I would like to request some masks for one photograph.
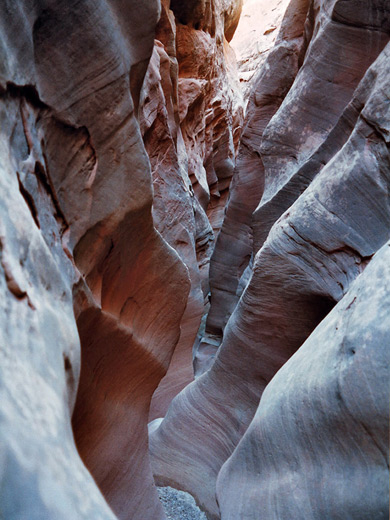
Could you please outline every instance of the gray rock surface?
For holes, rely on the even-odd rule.
[[[61,234],[55,218],[56,210],[50,195],[40,184],[34,173],[35,162],[24,137],[23,122],[20,117],[21,101],[16,92],[2,92],[0,96],[0,336],[0,518],[8,520],[57,520],[82,519],[115,520],[114,516],[77,453],[70,422],[75,401],[80,370],[80,344],[73,312],[71,287],[74,274],[73,264],[61,246]],[[23,107],[34,114],[34,108],[25,99]],[[28,195],[35,189],[35,199]]]
[[[258,154],[258,174],[264,183],[264,191],[258,179],[259,204],[252,216],[251,229],[253,233],[253,264],[252,275],[223,332],[223,339],[212,366],[173,401],[163,422],[151,435],[152,465],[157,480],[189,491],[211,518],[239,518],[242,510],[247,518],[257,519],[262,506],[265,518],[278,518],[278,509],[270,505],[265,508],[255,496],[262,483],[256,480],[261,471],[261,462],[253,448],[261,439],[252,437],[236,455],[236,450],[255,414],[263,391],[277,372],[300,347],[336,304],[346,298],[351,286],[377,252],[390,238],[390,168],[388,142],[389,100],[389,29],[387,23],[389,12],[381,3],[348,2],[348,10],[344,1],[320,2],[311,2],[305,25],[305,39],[299,59],[299,72],[281,105],[262,132],[249,134],[248,142]],[[361,500],[362,515],[381,515],[384,507],[378,502],[378,509],[366,509],[366,499],[355,489],[353,509],[347,492],[344,505],[341,496],[337,508],[329,509],[329,518],[352,517]],[[382,482],[383,470],[370,455],[372,447],[367,447],[368,453],[356,463],[362,476],[368,464],[367,478]],[[302,518],[321,518],[321,505],[316,503],[315,486],[306,491],[313,517],[306,508]],[[276,490],[284,485],[283,474],[268,484]],[[383,392],[383,385],[372,374],[369,384]],[[231,455],[235,463],[228,465],[219,482],[221,467]],[[382,440],[388,436],[378,417],[378,427]],[[242,468],[252,459],[251,473],[241,473]],[[245,169],[237,171],[245,188]],[[260,100],[255,106],[260,114],[265,104]],[[226,272],[230,272],[232,261],[227,260]],[[215,495],[215,483],[218,479],[218,502]],[[295,452],[294,440],[287,449]],[[364,337],[363,327],[355,338]],[[275,429],[275,451],[278,442]],[[355,15],[359,9],[366,14]],[[240,277],[235,275],[236,287]],[[221,306],[222,297],[215,305]],[[351,431],[351,444],[355,441]]]
[[[96,483],[119,518],[165,517],[155,489],[147,450],[147,423],[151,397],[168,366],[180,333],[180,323],[187,301],[189,281],[186,267],[153,226],[151,173],[137,118],[140,90],[153,48],[160,7],[159,1],[83,1],[53,2],[49,0],[15,2],[6,0],[0,5],[1,224],[1,394],[0,398],[1,480],[0,512],[9,520],[25,518],[114,518]]]
[[[160,487],[158,490],[159,498],[163,505],[166,514],[167,520],[206,520],[206,516],[196,505],[195,501],[191,495],[185,492],[169,487]]]
[[[0,6],[0,517],[9,520],[162,520],[166,519],[253,520],[376,520],[386,517],[388,502],[388,397],[390,326],[390,5],[385,0],[291,0],[275,44],[254,84],[240,145],[242,98],[236,91],[236,66],[229,43],[236,29],[243,1],[119,0],[3,0]],[[150,456],[148,442],[148,419],[152,395],[170,366],[171,370],[152,414],[165,409],[170,398],[191,378],[191,348],[208,295],[210,278],[211,307],[202,344],[195,343],[197,378],[174,399],[165,417],[150,423]],[[219,236],[208,277],[208,264],[214,237]]]
[[[184,8],[177,2],[153,0],[12,1],[6,0],[0,6],[1,227],[0,232],[1,277],[3,292],[0,321],[2,366],[1,371],[0,435],[2,455],[0,513],[11,519],[24,517],[113,518],[101,492],[119,518],[165,518],[157,496],[149,462],[147,428],[151,397],[169,367],[175,347],[179,345],[171,367],[175,374],[155,413],[164,414],[168,402],[192,377],[192,348],[208,296],[208,265],[215,235],[219,230],[231,180],[243,113],[233,54],[227,42],[233,35],[241,10],[241,0],[220,0],[208,5],[196,0]],[[20,489],[28,489],[23,500],[19,501]],[[80,489],[88,494],[84,504]]]
[[[389,458],[388,429],[389,425],[388,386],[390,375],[390,241],[377,252],[368,266],[352,285],[349,292],[321,323],[297,352],[274,377],[264,392],[254,418],[231,458],[223,467],[218,478],[218,498],[222,518],[227,520],[264,518],[278,520],[297,518],[316,520],[340,518],[358,520],[387,519],[389,507],[388,488],[389,473],[388,462]]]

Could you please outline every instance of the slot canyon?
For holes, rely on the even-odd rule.
[[[390,0],[1,0],[0,15],[0,520],[382,520],[389,515],[390,247]]]

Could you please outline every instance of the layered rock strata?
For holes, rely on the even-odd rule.
[[[290,361],[280,370],[267,388],[251,424],[231,458],[223,468],[218,479],[218,498],[222,518],[253,517],[261,511],[265,518],[288,518],[298,514],[305,518],[334,518],[341,514],[345,518],[380,518],[388,508],[386,485],[388,478],[388,417],[386,385],[389,375],[388,351],[389,333],[388,269],[389,243],[380,249],[389,237],[390,211],[390,161],[387,127],[390,115],[386,101],[390,93],[388,61],[390,50],[389,44],[366,75],[328,142],[328,152],[337,135],[340,148],[294,205],[279,220],[280,225],[300,249],[300,253],[294,256],[296,264],[318,284],[323,285],[322,294],[340,302]],[[284,454],[278,459],[285,433],[290,440],[289,452],[297,455],[295,462]],[[255,490],[249,484],[251,477],[241,472],[248,463],[259,480]],[[289,431],[281,429],[279,438],[272,426],[281,416]],[[286,408],[276,411],[267,399],[270,394]],[[275,485],[282,486],[279,504],[271,490]],[[236,486],[237,494],[234,499],[230,485],[241,481],[248,483],[243,487]],[[259,432],[263,428],[268,429],[275,445],[271,447],[268,437]],[[327,475],[331,465],[334,473],[331,479],[322,476],[318,487],[319,475]],[[362,268],[364,273],[349,287]],[[260,477],[262,470],[269,476],[269,480]],[[299,226],[292,225],[299,213]],[[276,469],[277,476],[272,472],[268,462]],[[262,453],[256,453],[255,443]],[[299,450],[306,453],[300,457]]]
[[[373,256],[389,238],[390,209],[389,202],[388,105],[388,60],[389,14],[382,3],[328,2],[295,3],[303,10],[287,13],[286,34],[299,34],[294,18],[308,7],[304,35],[299,52],[291,53],[299,70],[291,89],[284,81],[280,109],[274,104],[269,119],[253,116],[252,111],[265,111],[260,90],[256,104],[257,87],[268,73],[268,63],[255,86],[241,148],[245,152],[245,134],[253,135],[249,141],[252,169],[244,170],[239,159],[236,173],[244,186],[248,170],[260,202],[250,222],[251,212],[248,208],[246,262],[251,252],[254,258],[249,282],[236,307],[228,298],[216,300],[224,310],[219,313],[217,334],[224,335],[212,367],[174,400],[161,426],[151,435],[152,463],[157,480],[189,491],[212,518],[235,518],[245,511],[245,518],[257,518],[259,510],[264,511],[264,518],[286,518],[288,499],[280,499],[281,508],[260,504],[261,497],[269,499],[284,479],[278,471],[264,485],[257,501],[256,494],[262,483],[251,480],[261,463],[265,447],[253,448],[261,439],[255,435],[264,427],[260,419],[245,433],[256,412],[262,392],[273,376],[304,342],[337,302],[345,298],[352,283],[363,271]],[[363,466],[368,460],[372,471],[382,483],[383,467],[376,468],[375,440],[368,435],[360,443],[371,442],[367,455],[357,460],[357,478],[364,474]],[[357,492],[355,506],[346,499],[343,510],[349,518],[361,500],[363,518],[382,514],[383,502],[372,509]],[[303,518],[321,518],[321,503],[316,503],[315,489],[308,484],[297,502],[309,497],[311,512],[304,511]],[[236,273],[229,273],[230,293],[236,300],[242,268]],[[311,442],[313,458],[323,449],[320,438]],[[218,506],[215,494],[215,484],[223,464],[233,454],[232,460],[225,466],[218,485]],[[378,417],[377,431],[383,443],[387,433]],[[368,387],[378,385],[377,395],[383,395],[380,383],[371,378]],[[274,444],[269,460],[277,460],[277,439]],[[361,327],[355,336],[364,341],[364,331]],[[335,511],[336,498],[327,511]],[[378,343],[372,355],[380,356]],[[222,325],[235,308],[224,330]],[[227,213],[234,198],[234,185]],[[269,435],[276,431],[269,426]]]
[[[73,411],[73,430],[80,455],[118,518],[164,518],[153,483],[148,457],[146,428],[151,396],[170,363],[174,347],[178,344],[168,377],[157,394],[151,415],[164,415],[168,403],[192,378],[192,349],[208,297],[208,266],[215,236],[221,226],[242,123],[242,100],[238,90],[234,57],[228,44],[239,21],[241,1],[188,4],[185,8],[178,2],[143,2],[135,4],[102,0],[96,5],[87,1],[56,4],[43,1],[33,5],[5,3],[1,8],[2,54],[1,87],[3,119],[2,132],[10,151],[4,150],[4,170],[13,171],[14,178],[5,191],[25,206],[47,250],[38,249],[43,265],[53,264],[38,283],[24,246],[27,234],[15,235],[11,224],[3,230],[1,245],[7,300],[16,298],[36,310],[24,285],[30,285],[32,291],[58,284],[48,302],[62,294],[60,307],[55,302],[47,334],[34,335],[32,342],[43,357],[55,327],[61,366],[54,369],[65,382],[45,381],[50,390],[59,394],[56,411],[67,434],[66,455],[80,474],[76,479],[78,488],[90,488],[90,506],[85,505],[85,515],[94,516],[93,508],[99,506],[101,517],[112,515],[76,453],[68,420]],[[69,473],[67,493],[77,496],[64,499],[64,505],[75,518],[81,503]],[[45,515],[38,490],[21,507],[21,512],[37,501],[37,515]],[[2,432],[17,436],[19,426],[5,422]],[[9,248],[21,246],[20,268]],[[7,515],[15,506],[16,494],[7,496]],[[60,504],[53,504],[50,515],[61,517]],[[28,481],[21,456],[21,486]],[[49,465],[43,477],[49,482],[54,469]],[[26,370],[37,370],[26,355]],[[3,344],[12,343],[8,328]],[[45,314],[36,319],[41,331]],[[32,417],[39,413],[32,403]],[[32,484],[41,477],[31,474]],[[5,391],[17,394],[13,386]],[[70,306],[72,300],[76,323]]]
[[[3,287],[1,437],[6,441],[1,453],[2,513],[8,518],[110,518],[114,517],[78,456],[69,423],[80,382],[72,420],[78,451],[118,518],[161,518],[165,517],[153,483],[147,448],[147,421],[151,396],[167,368],[180,332],[180,325],[190,287],[187,268],[153,227],[150,166],[136,117],[142,83],[153,48],[155,29],[161,11],[158,2],[83,2],[4,2],[1,7],[1,37],[2,183],[1,279]],[[80,345],[76,328],[76,320],[81,342],[82,365],[80,375]]]
[[[246,117],[237,159],[234,178],[231,186],[229,199],[223,224],[210,264],[210,276],[211,306],[207,316],[205,332],[195,360],[195,371],[198,376],[209,367],[222,340],[223,331],[248,279],[253,248],[252,214],[259,203],[264,189],[264,168],[260,151],[263,132],[278,109],[293,83],[299,67],[299,57],[304,45],[304,26],[309,2],[300,0],[292,2],[285,15],[275,46],[267,58],[266,64],[260,71],[248,104]]]
[[[218,500],[222,519],[253,518],[285,519],[296,518],[315,519],[343,517],[364,520],[386,517],[389,508],[388,493],[388,430],[389,418],[388,405],[389,355],[387,347],[390,343],[389,313],[390,307],[390,241],[375,255],[363,274],[352,284],[349,292],[320,324],[299,350],[279,371],[265,390],[254,418],[231,458],[223,467],[218,478]]]
[[[241,15],[242,0],[188,1],[45,0],[12,2],[4,0],[0,8],[0,310],[0,516],[9,519],[166,519],[154,483],[148,451],[147,423],[152,395],[168,368],[170,372],[155,394],[151,418],[163,415],[172,396],[192,379],[192,344],[198,378],[174,399],[163,422],[152,423],[150,441],[155,481],[190,492],[211,519],[352,518],[362,520],[384,517],[387,505],[388,415],[385,390],[388,382],[390,207],[389,104],[390,10],[383,0],[291,0],[275,44],[254,83],[240,145],[242,99],[238,92],[234,56],[229,45]],[[211,304],[201,345],[195,338],[211,290]],[[218,235],[209,273],[209,259]]]
[[[154,395],[150,418],[163,417],[172,398],[193,379],[193,347],[203,314],[207,309],[209,296],[209,263],[215,240],[221,226],[233,171],[243,115],[242,98],[239,91],[234,57],[227,40],[232,38],[242,5],[239,1],[215,2],[207,6],[195,1],[191,9],[182,3],[164,1],[162,7],[162,14],[157,28],[154,50],[144,84],[140,101],[140,121],[146,149],[151,161],[154,191],[153,213],[156,226],[166,240],[178,253],[189,269],[191,289],[185,313],[181,322],[181,335],[167,374]]]
[[[27,106],[33,115],[37,110],[27,99],[32,90],[1,90],[0,109],[0,191],[0,302],[1,316],[0,341],[0,517],[12,520],[20,518],[35,520],[54,518],[66,520],[70,517],[84,519],[115,520],[114,516],[77,453],[70,422],[76,396],[80,367],[80,343],[73,314],[71,284],[74,270],[71,262],[62,248],[60,232],[55,216],[57,212],[44,176],[40,177],[39,156],[33,156],[32,142],[39,146],[39,140],[32,136],[33,127],[27,126],[27,142],[21,114],[21,106],[28,123]]]

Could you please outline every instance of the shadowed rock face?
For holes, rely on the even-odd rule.
[[[76,452],[69,423],[80,375],[79,390],[73,417],[74,436],[81,456],[118,518],[164,518],[149,466],[146,427],[151,396],[166,370],[180,332],[179,328],[189,289],[188,272],[173,249],[169,247],[153,227],[150,166],[135,114],[142,82],[153,48],[154,34],[160,11],[158,2],[83,2],[3,2],[1,9],[1,37],[2,185],[1,277],[2,283],[2,380],[1,437],[7,441],[1,451],[2,513],[8,518],[114,518]],[[80,374],[80,346],[72,306],[72,289],[74,310],[81,342],[82,365]],[[17,381],[29,377],[24,391]]]
[[[286,485],[280,469],[264,483],[264,493],[255,474],[261,473],[262,455],[270,461],[279,460],[276,430],[261,424],[262,410],[252,423],[263,390],[275,374],[311,334],[336,303],[348,295],[349,288],[373,256],[389,239],[390,208],[389,204],[388,105],[388,46],[389,33],[381,15],[382,4],[351,2],[365,13],[341,23],[337,15],[344,2],[312,2],[309,6],[303,41],[291,61],[299,71],[291,87],[284,80],[279,109],[276,102],[270,105],[268,120],[260,115],[270,97],[261,98],[268,72],[275,55],[293,34],[300,36],[293,12],[287,13],[280,43],[270,55],[254,89],[245,127],[229,206],[212,262],[211,273],[217,268],[216,259],[223,258],[221,247],[224,230],[235,237],[236,219],[227,220],[241,182],[244,187],[248,171],[248,186],[254,186],[260,203],[251,217],[257,203],[237,196],[237,208],[241,199],[242,230],[246,230],[246,237],[225,263],[226,287],[224,298],[214,298],[211,274],[211,309],[207,325],[215,318],[214,329],[208,330],[216,335],[224,335],[213,365],[174,400],[162,424],[151,436],[152,464],[158,482],[181,487],[193,494],[211,518],[258,518],[259,511],[264,511],[264,518],[279,518],[278,502],[282,518],[289,518],[288,508],[293,498],[293,487],[288,488],[289,496],[263,506],[261,502],[277,495],[279,487]],[[344,506],[338,498],[325,509],[316,500],[316,488],[308,484],[299,500],[310,500],[310,511],[303,509],[303,518],[336,518],[338,506],[346,518],[351,518],[362,500],[361,518],[377,517],[383,512],[383,501],[375,507],[357,493],[354,506],[347,497]],[[383,469],[376,470],[375,447],[370,447],[365,458],[359,460],[361,475],[367,462],[381,483]],[[253,269],[249,268],[249,282],[236,307],[246,253],[246,262],[253,254]],[[274,438],[274,455],[256,434],[260,428]],[[313,439],[310,446],[314,457],[324,449],[321,439]],[[378,423],[382,443],[387,431]],[[217,479],[220,510],[215,497],[215,483]],[[365,338],[362,327],[355,338]],[[282,78],[276,66],[275,82]],[[231,455],[230,459],[220,475],[221,466]],[[377,385],[374,377],[366,384]],[[356,19],[373,21],[358,24]],[[242,161],[243,153],[252,160]],[[292,442],[288,450],[296,450]]]
[[[215,235],[220,229],[235,158],[243,113],[231,48],[227,44],[238,21],[242,2],[233,0],[204,5],[201,1],[188,7],[185,21],[179,7],[168,3],[116,1],[42,2],[4,2],[1,8],[0,81],[3,150],[4,196],[2,211],[5,219],[1,234],[1,252],[4,286],[3,357],[8,358],[10,348],[16,349],[14,362],[23,357],[21,368],[45,379],[43,394],[54,393],[56,399],[42,396],[43,406],[52,407],[59,418],[51,437],[64,437],[58,460],[69,459],[70,470],[56,479],[54,465],[28,470],[27,455],[5,450],[1,456],[10,461],[1,479],[12,483],[5,489],[4,514],[13,519],[18,492],[11,480],[12,467],[20,464],[19,476],[20,486],[33,488],[19,511],[28,510],[37,517],[67,515],[104,518],[113,516],[77,454],[71,434],[70,416],[79,453],[118,518],[163,518],[149,464],[146,428],[151,397],[168,367],[175,345],[179,343],[170,369],[176,374],[156,397],[155,414],[164,415],[168,401],[192,379],[192,349],[208,297],[208,266]],[[20,343],[35,354],[16,350],[18,340],[4,323],[23,305],[26,328],[37,331]],[[54,494],[67,482],[62,505],[49,494],[47,514],[45,502],[37,488],[40,478],[53,483]],[[11,404],[1,430],[7,438],[20,436],[23,422],[13,424]],[[31,417],[39,416],[39,397],[27,394],[23,406],[31,408]],[[53,455],[53,450],[39,445],[39,427],[30,442],[37,445],[40,460]],[[17,385],[4,384],[4,403],[17,398]],[[49,354],[54,342],[58,351],[44,370],[37,361]],[[23,207],[19,224],[9,204]],[[53,312],[38,309],[37,299],[44,299]],[[89,496],[83,511],[79,489],[85,489]],[[5,379],[11,365],[5,364]],[[40,296],[29,297],[36,290]]]
[[[39,156],[34,157],[32,143],[37,143],[33,125],[22,127],[42,109],[35,106],[36,97],[31,98],[33,90],[12,90],[1,92],[0,113],[0,189],[1,193],[0,246],[0,300],[1,316],[0,339],[0,483],[0,515],[6,519],[27,518],[34,520],[56,518],[65,520],[70,518],[115,520],[113,515],[77,453],[70,424],[70,418],[75,401],[80,368],[80,345],[73,313],[71,287],[75,269],[61,246],[61,222],[45,177],[41,177]]]
[[[207,318],[205,334],[198,352],[195,366],[197,375],[203,372],[211,365],[216,351],[221,342],[225,326],[242,292],[242,286],[247,283],[249,274],[247,269],[251,258],[253,247],[252,214],[260,201],[264,187],[264,168],[260,152],[260,144],[263,133],[269,122],[278,109],[289,90],[298,71],[298,58],[302,51],[304,26],[309,2],[300,0],[292,3],[285,15],[280,34],[273,49],[268,56],[265,67],[261,69],[250,97],[233,180],[223,225],[211,260],[210,272],[211,305]]]
[[[154,394],[150,414],[150,420],[164,416],[171,399],[193,380],[193,347],[203,314],[208,307],[209,281],[209,263],[214,244],[214,240],[220,229],[234,166],[239,134],[241,130],[243,109],[232,52],[224,36],[227,25],[231,25],[240,9],[239,2],[218,2],[206,5],[213,31],[206,25],[200,26],[190,4],[171,3],[163,2],[162,13],[156,32],[155,47],[146,76],[140,101],[140,121],[146,149],[151,161],[154,191],[153,214],[156,227],[171,246],[177,251],[189,270],[191,289],[185,313],[181,322],[181,335],[167,374]],[[185,24],[180,14],[180,8],[189,13]],[[197,2],[197,9],[206,9],[202,2]],[[205,13],[200,17],[205,20]]]
[[[187,1],[179,0],[171,0],[170,7],[179,23],[182,25],[189,25],[193,27],[197,30],[202,30],[208,32],[214,37],[217,25],[222,24],[223,30],[223,34],[229,42],[232,39],[240,17],[243,0],[219,0],[215,3],[218,11],[214,11],[215,7],[212,2],[201,0],[191,0]]]
[[[387,398],[384,382],[388,377],[388,353],[383,346],[388,344],[389,324],[385,316],[389,309],[387,268],[389,244],[374,254],[389,239],[390,207],[390,158],[388,150],[388,133],[381,127],[389,118],[388,105],[384,102],[390,91],[388,62],[390,50],[388,45],[367,73],[338,125],[346,131],[353,115],[349,138],[297,201],[274,225],[265,244],[256,257],[253,281],[268,243],[278,237],[288,238],[289,246],[284,252],[301,272],[312,279],[312,286],[322,287],[321,293],[340,303],[318,327],[292,359],[285,364],[266,389],[254,418],[238,446],[218,477],[218,499],[222,518],[255,518],[259,510],[267,518],[290,518],[299,514],[306,518],[335,518],[341,514],[346,518],[381,518],[387,509],[386,488],[388,478],[387,451],[388,421]],[[268,399],[270,395],[283,407],[277,411]],[[349,289],[351,283],[363,268],[364,272]],[[249,485],[256,472],[257,486]],[[335,144],[334,135],[330,135],[330,143]],[[240,487],[239,482],[246,482],[248,486]],[[358,115],[351,107],[360,109]]]
[[[212,354],[220,344],[224,327],[241,294],[240,278],[243,274],[252,254],[252,230],[255,229],[255,243],[253,249],[255,253],[264,241],[272,225],[306,187],[322,165],[310,163],[303,172],[298,171],[333,128],[346,104],[365,72],[388,40],[387,33],[374,29],[370,31],[363,28],[344,26],[330,20],[325,12],[320,12],[317,22],[310,13],[306,21],[306,34],[303,42],[303,27],[309,2],[295,1],[289,6],[277,41],[257,79],[250,99],[233,182],[226,216],[210,266],[211,307],[207,320],[204,344],[207,354]],[[318,34],[310,42],[304,63],[294,84],[290,90],[313,30]],[[257,212],[258,216],[252,226],[252,214],[261,200],[261,204]],[[320,31],[316,29],[320,22],[324,24]],[[342,64],[339,58],[341,47],[343,54]],[[278,109],[278,116],[270,120]],[[237,238],[232,245],[232,236]],[[280,106],[288,91],[288,96]]]
[[[390,241],[374,257],[362,275],[353,283],[349,292],[316,329],[295,355],[279,371],[265,390],[254,418],[231,458],[223,467],[218,478],[218,499],[222,519],[244,518],[249,519],[261,518],[280,519],[300,518],[315,519],[342,517],[362,520],[385,518],[388,512],[388,397],[389,365],[388,361],[390,292]]]
[[[242,132],[243,100],[238,91],[235,60],[229,44],[241,15],[242,0],[186,1],[74,0],[55,2],[48,0],[2,0],[0,16],[0,516],[8,520],[91,519],[165,520],[154,482],[189,491],[211,519],[375,519],[385,517],[388,473],[388,414],[385,389],[388,381],[390,208],[389,104],[390,94],[390,9],[384,0],[291,0],[274,46],[255,80]],[[165,414],[169,400],[180,391],[163,419],[150,425],[150,460],[147,427],[151,397],[169,367],[152,403],[151,418]],[[195,354],[196,381],[192,381],[192,349]]]

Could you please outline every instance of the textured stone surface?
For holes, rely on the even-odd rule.
[[[255,518],[285,519],[296,518],[314,519],[331,518],[349,518],[359,520],[386,518],[388,514],[388,426],[389,422],[388,401],[390,325],[389,321],[390,299],[390,243],[386,244],[374,257],[362,275],[353,283],[349,292],[316,329],[295,355],[282,367],[265,390],[253,421],[232,456],[222,469],[218,481],[218,498],[222,519]]]
[[[77,385],[80,369],[80,345],[72,307],[71,283],[73,266],[61,247],[61,238],[54,215],[56,211],[50,196],[37,181],[33,171],[29,174],[30,190],[36,185],[36,203],[39,196],[39,211],[35,211],[35,204],[21,185],[16,172],[24,173],[20,168],[23,159],[28,164],[30,150],[25,140],[20,112],[20,98],[2,91],[0,103],[0,213],[0,404],[0,517],[9,520],[24,519],[39,520],[79,518],[84,519],[114,520],[114,517],[77,453],[70,424],[70,418],[76,397]]]
[[[182,491],[179,491],[169,487],[162,488],[158,488],[159,496],[164,508],[168,520],[206,520],[206,515],[200,511],[191,495]]]
[[[1,53],[2,136],[10,151],[3,150],[4,170],[12,172],[13,182],[6,190],[27,209],[43,245],[34,247],[42,257],[43,285],[57,288],[48,299],[54,309],[41,338],[33,338],[36,359],[45,355],[51,341],[58,343],[57,369],[60,381],[45,381],[50,390],[60,395],[56,411],[69,438],[66,452],[79,473],[76,488],[90,486],[91,506],[85,506],[85,516],[100,502],[102,516],[111,514],[74,449],[69,422],[74,407],[73,428],[80,455],[116,514],[121,518],[163,518],[163,513],[154,488],[147,451],[147,423],[151,396],[168,367],[175,344],[179,342],[170,369],[175,377],[166,379],[153,404],[152,415],[164,415],[169,400],[192,379],[192,348],[208,298],[208,266],[215,236],[221,225],[241,128],[243,110],[233,55],[228,43],[238,23],[242,2],[234,0],[205,5],[197,1],[184,7],[170,2],[121,2],[113,1],[57,3],[43,0],[34,4],[5,2],[1,9]],[[11,224],[2,237],[3,276],[11,296],[35,309],[24,283],[13,277],[32,277],[31,290],[40,290],[35,267],[22,263],[30,257],[24,248],[27,234],[15,235]],[[38,489],[21,506],[21,514],[41,499]],[[81,502],[69,497],[68,515],[76,518]],[[7,495],[7,514],[16,514],[15,496]],[[11,329],[6,329],[4,356],[12,344]],[[21,266],[8,250],[21,247]],[[16,436],[16,427],[4,424],[4,433]],[[73,493],[71,470],[67,476],[69,496]],[[44,313],[36,321],[43,331]],[[72,310],[72,292],[78,335]],[[26,365],[35,367],[27,354]],[[18,393],[15,387],[6,388],[7,392]],[[37,504],[37,515],[46,513]],[[33,318],[26,317],[26,330]],[[10,479],[8,469],[2,478]],[[51,339],[57,327],[56,340]]]
[[[155,489],[148,451],[147,419],[164,415],[170,399],[192,379],[192,349],[197,378],[174,399],[165,417],[149,423],[151,458],[156,482],[190,492],[210,519],[375,519],[386,515],[388,468],[388,421],[387,398],[389,330],[390,125],[390,9],[384,0],[291,0],[278,33],[263,20],[256,28],[275,44],[254,81],[242,134],[243,99],[239,92],[234,54],[230,46],[244,2],[240,0],[189,1],[71,0],[3,1],[0,13],[0,517],[10,519],[166,519],[159,495],[165,500],[167,516],[204,517],[179,491]],[[276,25],[286,4],[279,0],[271,13]],[[150,411],[151,396],[169,367],[169,373],[157,391]],[[209,258],[217,238],[209,275]]]
[[[119,518],[164,518],[153,482],[147,450],[147,421],[151,396],[167,368],[179,334],[189,288],[188,272],[175,252],[153,228],[150,166],[136,117],[141,85],[153,49],[155,28],[160,12],[159,2],[66,2],[40,2],[4,2],[1,7],[1,51],[2,139],[6,144],[2,156],[6,188],[2,217],[7,224],[2,241],[2,276],[6,310],[2,315],[2,354],[9,363],[1,365],[7,379],[16,380],[14,385],[4,385],[2,437],[8,441],[2,451],[2,477],[2,512],[8,518],[112,518],[113,516],[79,458],[72,439],[70,421],[80,369],[80,348],[73,314],[71,292],[81,342],[82,362],[78,395],[73,417],[74,434],[80,455]],[[18,338],[19,326],[8,326],[8,313],[23,320],[22,337]],[[25,391],[16,382],[27,375],[33,380]],[[19,486],[29,490],[20,502]],[[40,438],[46,429],[47,443]]]
[[[179,395],[173,402],[163,422],[151,435],[152,462],[157,480],[188,490],[212,518],[219,518],[220,512],[215,497],[215,484],[205,488],[204,482],[215,483],[222,465],[235,449],[255,414],[262,392],[273,376],[301,345],[337,302],[346,295],[352,282],[358,277],[377,250],[389,239],[389,163],[387,126],[388,116],[388,47],[381,53],[389,38],[387,23],[382,4],[354,2],[355,9],[346,9],[343,1],[329,3],[311,2],[305,26],[305,36],[298,62],[301,67],[286,97],[260,136],[253,133],[250,142],[257,150],[264,169],[258,167],[257,172],[263,177],[264,189],[258,184],[260,203],[253,216],[253,271],[248,284],[224,330],[222,342],[212,367]],[[232,486],[237,483],[237,495],[232,494],[232,487],[221,485],[217,499],[229,503],[240,493],[238,483],[255,494],[250,482],[242,482],[232,474]],[[295,34],[294,18],[299,11],[290,12],[283,38]],[[250,519],[258,514],[258,501],[243,506]],[[223,518],[238,518],[230,515],[228,507],[223,510]],[[225,471],[223,483],[229,482],[229,471]],[[378,59],[367,73],[367,68],[379,55]],[[252,457],[249,448],[242,457]],[[354,14],[361,9],[360,19]],[[346,18],[341,22],[340,11]],[[258,103],[259,112],[264,103]],[[270,517],[277,518],[275,510]],[[369,25],[361,20],[371,20]]]
[[[156,227],[172,247],[177,251],[189,270],[191,289],[185,313],[181,322],[181,335],[167,374],[154,395],[149,419],[164,416],[171,399],[193,379],[193,345],[208,301],[209,285],[209,261],[214,245],[214,238],[220,230],[234,165],[239,134],[241,130],[243,109],[232,52],[224,36],[226,32],[231,33],[240,10],[240,1],[218,2],[207,7],[209,13],[198,14],[203,5],[200,1],[197,9],[193,3],[191,10],[180,3],[172,3],[173,12],[168,9],[170,2],[164,2],[161,18],[157,28],[154,50],[142,91],[140,113],[141,129],[147,151],[151,160],[154,190],[153,214]],[[207,15],[211,19],[206,23]]]
[[[207,317],[206,328],[197,356],[195,368],[198,375],[208,368],[222,339],[224,328],[248,279],[250,269],[249,265],[253,249],[252,214],[260,201],[264,187],[264,168],[260,152],[261,139],[264,131],[272,117],[277,111],[290,88],[298,71],[298,58],[303,46],[304,24],[308,7],[308,1],[293,1],[284,18],[278,39],[264,66],[256,79],[249,102],[237,160],[234,178],[230,190],[230,195],[222,228],[211,260],[210,269],[211,306]]]
[[[239,23],[233,38],[231,44],[236,54],[239,73],[239,77],[245,98],[249,96],[252,84],[252,80],[264,62],[275,43],[285,11],[291,0],[244,0],[243,7]]]

